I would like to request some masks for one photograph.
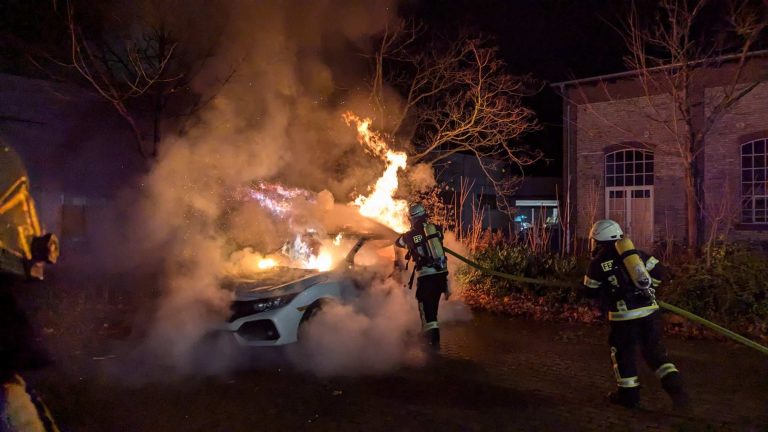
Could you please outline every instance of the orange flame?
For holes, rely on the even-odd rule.
[[[259,270],[267,270],[272,268],[276,266],[277,265],[277,261],[273,258],[263,258],[258,261],[258,262],[257,266]]]
[[[362,119],[350,112],[346,112],[342,116],[346,123],[351,126],[353,122],[356,127],[358,141],[364,146],[367,151],[384,160],[386,168],[368,196],[359,195],[354,201],[353,205],[358,206],[361,214],[385,225],[400,233],[407,231],[409,227],[406,214],[408,206],[407,201],[394,198],[398,188],[398,171],[407,169],[407,153],[392,151],[380,134],[370,129],[371,119]]]
[[[312,255],[305,265],[305,268],[311,269],[315,269],[322,272],[331,270],[333,267],[333,258],[330,252],[331,251],[323,250],[317,255]]]

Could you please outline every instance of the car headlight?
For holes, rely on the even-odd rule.
[[[252,301],[250,302],[253,312],[257,313],[278,308],[283,306],[290,302],[298,294],[291,294],[287,295],[263,299]]]
[[[244,302],[248,305],[247,309],[250,309],[253,313],[257,313],[283,307],[299,294],[297,293],[285,295]]]
[[[232,302],[231,307],[230,306],[232,314],[228,321],[230,322],[243,317],[282,307],[289,303],[294,298],[299,294],[297,293],[255,300],[241,300]]]

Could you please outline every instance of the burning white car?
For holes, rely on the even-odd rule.
[[[237,262],[248,261],[247,267],[254,270],[244,278],[241,272],[227,283],[225,287],[235,292],[231,315],[223,330],[231,333],[241,346],[274,346],[298,342],[301,324],[307,322],[324,304],[355,295],[365,284],[361,280],[370,280],[371,274],[388,274],[387,269],[376,266],[389,266],[389,274],[394,258],[393,242],[397,232],[404,232],[408,226],[406,201],[394,198],[398,188],[398,172],[407,167],[407,155],[403,152],[393,151],[379,134],[369,129],[371,120],[360,118],[349,112],[342,116],[349,126],[355,124],[359,141],[369,153],[385,162],[385,170],[367,196],[361,195],[348,205],[334,204],[333,196],[328,190],[319,193],[263,182],[256,182],[239,190],[239,200],[254,201],[291,227],[295,234],[297,227],[308,228],[306,218],[318,224],[314,227],[326,233],[336,229],[339,221],[351,224],[357,233],[350,236],[348,231],[342,236],[315,235],[318,231],[308,231],[287,242],[281,251],[264,256],[248,251]],[[315,208],[310,218],[296,217],[297,225],[293,225],[294,217],[307,208]]]
[[[358,234],[340,241],[337,246],[346,252],[342,260],[337,259],[329,268],[296,268],[278,265],[258,272],[248,278],[238,278],[227,283],[226,288],[234,291],[234,299],[231,305],[231,315],[222,330],[232,333],[239,345],[253,347],[286,345],[297,342],[302,324],[307,323],[327,302],[336,302],[356,296],[365,285],[361,282],[377,271],[383,270],[374,268],[385,263],[392,263],[393,256],[392,239],[366,234]]]

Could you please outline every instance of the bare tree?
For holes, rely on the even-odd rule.
[[[761,78],[748,73],[748,60],[751,52],[766,28],[765,8],[748,1],[738,0],[730,3],[722,28],[713,31],[709,26],[704,36],[700,32],[705,8],[729,5],[724,2],[673,0],[661,0],[656,15],[652,17],[641,16],[633,5],[624,26],[618,30],[622,35],[629,51],[625,59],[628,69],[636,73],[636,80],[650,112],[649,120],[663,126],[680,159],[686,199],[687,245],[692,252],[699,244],[705,216],[700,165],[707,137],[716,123],[740,100],[750,93],[759,83]],[[726,76],[718,92],[704,92],[707,70],[728,64],[718,72]],[[602,85],[603,92],[611,101],[615,99],[609,86]],[[645,142],[644,137],[636,137],[639,142]],[[582,90],[583,100],[589,100]],[[604,119],[607,124],[612,124],[608,119]]]
[[[705,260],[707,266],[711,266],[714,246],[718,239],[727,237],[729,231],[732,225],[731,222],[737,218],[740,210],[733,208],[731,200],[722,200],[718,202],[708,202],[704,210],[705,216],[709,219],[710,223],[709,231],[704,242]],[[727,183],[724,190],[726,196],[730,195],[730,189]]]
[[[145,158],[151,157],[155,152],[155,148],[148,148],[135,115],[128,108],[129,101],[146,94],[148,90],[162,80],[173,80],[174,78],[162,78],[177,45],[173,43],[166,45],[165,35],[160,32],[145,35],[139,40],[124,41],[125,45],[118,48],[105,43],[99,44],[89,40],[75,22],[73,5],[68,4],[67,13],[67,21],[72,49],[70,61],[79,74],[88,81],[95,90],[115,108],[120,115],[129,125],[134,136],[139,153]]]
[[[538,128],[533,112],[522,105],[521,98],[537,91],[532,78],[509,75],[489,40],[479,37],[461,37],[451,41],[427,36],[424,27],[411,23],[402,22],[384,33],[373,59],[372,99],[378,115],[379,126],[396,138],[414,145],[411,161],[434,163],[457,153],[474,155],[496,191],[500,210],[511,210],[507,197],[518,187],[518,181],[508,172],[511,165],[519,167],[533,163],[542,155],[536,151],[528,151],[516,141],[520,136]],[[402,97],[395,100],[387,97],[387,86],[394,87]]]
[[[580,216],[584,218],[584,220],[589,221],[587,226],[591,226],[598,220],[598,210],[602,197],[600,193],[603,187],[602,182],[599,177],[594,177],[588,180],[587,187],[584,194],[584,202],[579,208]]]
[[[134,16],[133,31],[106,35],[86,34],[77,23],[73,6],[67,3],[67,23],[71,47],[71,66],[89,83],[96,92],[110,103],[128,124],[135,139],[138,152],[146,159],[156,158],[161,136],[162,120],[168,118],[185,118],[190,116],[211,100],[212,96],[204,97],[191,91],[192,80],[205,66],[215,47],[215,37],[204,47],[193,50],[180,47],[180,38],[164,21],[162,15],[146,21]],[[141,124],[148,111],[151,131],[150,138],[146,137]],[[235,71],[234,66],[226,77],[219,81],[219,89],[227,83]]]

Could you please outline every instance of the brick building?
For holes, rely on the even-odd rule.
[[[635,71],[556,83],[552,85],[563,97],[564,138],[563,147],[564,166],[563,183],[571,210],[569,237],[577,240],[585,238],[593,221],[609,217],[620,222],[639,247],[650,248],[661,241],[685,243],[687,235],[687,219],[684,168],[678,146],[685,131],[670,91],[651,91]],[[768,76],[768,52],[754,52],[741,69],[736,58],[723,58],[714,65],[694,67],[690,94],[695,102],[691,105],[692,133],[707,130],[704,126],[709,119],[715,120],[697,151],[696,168],[699,172],[701,220],[698,231],[700,242],[722,234],[731,239],[768,240]],[[751,89],[719,115],[713,117],[712,110],[720,104],[725,91]]]

